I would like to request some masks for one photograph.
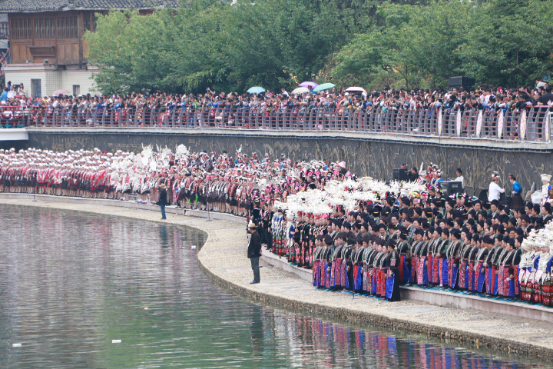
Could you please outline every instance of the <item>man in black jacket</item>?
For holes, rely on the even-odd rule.
[[[165,220],[166,218],[165,207],[167,204],[167,194],[166,185],[162,183],[160,186],[161,191],[160,191],[158,203],[160,207],[161,211],[162,218],[160,219]]]
[[[250,242],[249,242],[247,254],[248,258],[250,258],[252,268],[254,275],[254,280],[249,284],[255,284],[260,283],[259,261],[261,254],[261,238],[257,230],[257,225],[251,221],[248,226],[248,230],[251,234]]]

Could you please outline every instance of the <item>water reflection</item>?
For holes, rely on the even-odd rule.
[[[298,315],[246,302],[212,285],[197,267],[195,247],[204,243],[204,234],[191,229],[119,218],[54,210],[7,206],[0,206],[4,226],[0,233],[0,368],[151,368],[155,367],[212,368],[287,368],[291,367],[352,368],[526,368],[536,367],[536,362],[520,357],[497,358],[487,352],[456,348],[440,342],[373,329],[367,330]]]

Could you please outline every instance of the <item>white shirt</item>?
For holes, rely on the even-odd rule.
[[[501,188],[498,184],[492,181],[489,186],[489,192],[488,199],[490,202],[494,200],[499,200],[500,196],[500,193],[504,193],[506,191],[505,190]]]
[[[465,187],[464,184],[464,178],[462,175],[458,177],[453,181],[460,181],[462,184],[463,189]]]

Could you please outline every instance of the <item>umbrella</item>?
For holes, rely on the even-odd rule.
[[[299,94],[308,93],[311,91],[306,87],[299,87],[295,89],[290,93],[295,94]]]
[[[330,89],[334,87],[335,87],[335,85],[331,83],[325,83],[320,85],[319,85],[313,89],[313,92],[316,92],[325,90]]]
[[[247,90],[247,92],[253,94],[257,94],[262,93],[266,91],[263,87],[251,87],[251,88]]]
[[[66,95],[71,95],[71,92],[67,90],[61,89],[62,90],[57,90],[53,92],[53,96]]]
[[[347,92],[356,92],[367,93],[366,90],[360,87],[350,87],[345,90]]]
[[[301,87],[312,88],[312,89],[318,86],[318,84],[314,82],[306,81],[298,85]]]

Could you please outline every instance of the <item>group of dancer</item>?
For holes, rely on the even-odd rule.
[[[313,269],[313,285],[330,290],[343,289],[396,301],[400,299],[399,288],[401,284],[448,288],[478,294],[496,295],[550,305],[552,292],[551,273],[553,236],[552,211],[548,193],[538,205],[528,201],[524,206],[511,209],[506,202],[481,200],[461,194],[443,196],[441,172],[436,165],[430,165],[415,181],[386,183],[368,177],[358,178],[347,170],[346,162],[330,163],[323,161],[293,161],[282,154],[276,158],[267,153],[262,156],[257,154],[203,152],[191,153],[183,144],[174,149],[146,147],[138,154],[119,150],[112,154],[97,149],[60,152],[36,149],[20,150],[0,150],[0,191],[129,200],[155,203],[161,185],[167,188],[168,202],[180,207],[225,212],[247,217],[257,224],[262,242],[273,252],[298,266]],[[551,187],[543,181],[547,191]]]
[[[289,196],[286,203],[275,202],[276,213],[259,220],[266,230],[261,232],[275,253],[284,257],[297,266],[312,269],[314,286],[331,290],[347,290],[397,301],[400,297],[399,285],[413,285],[465,291],[469,293],[523,300],[548,306],[552,304],[551,265],[553,261],[553,238],[552,207],[548,199],[549,184],[544,182],[545,195],[539,205],[528,201],[524,206],[512,209],[504,202],[483,200],[461,194],[444,197],[440,190],[439,169],[434,164],[423,171],[415,183],[385,183],[367,178],[329,182],[324,190],[315,190]]]

